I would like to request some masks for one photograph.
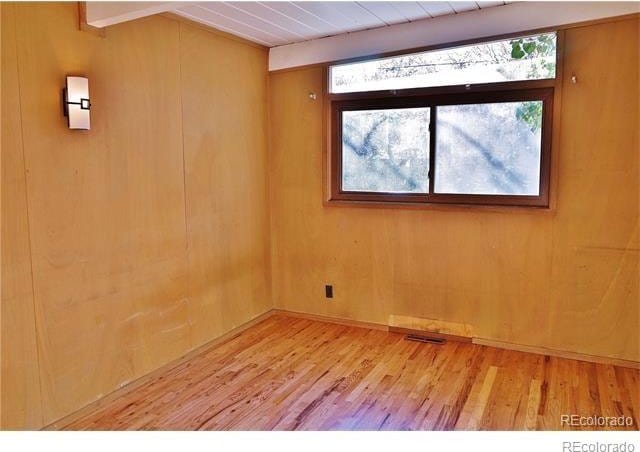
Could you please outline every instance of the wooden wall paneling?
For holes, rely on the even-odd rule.
[[[562,105],[555,110],[563,118],[555,123],[552,210],[493,210],[456,207],[415,210],[323,205],[322,123],[327,119],[321,105],[308,98],[308,92],[322,93],[324,70],[321,66],[270,74],[271,104],[271,152],[273,279],[274,305],[281,309],[386,324],[395,315],[471,324],[477,338],[636,361],[640,360],[638,348],[638,251],[637,17],[625,20],[567,30],[566,61],[563,70]],[[335,299],[324,299],[323,284],[333,283]],[[578,84],[568,85],[574,68],[578,68]],[[611,46],[607,33],[611,33],[618,46]]]
[[[488,211],[458,208],[421,211],[323,206],[323,99],[310,100],[308,92],[323,93],[324,68],[309,68],[267,76],[267,51],[162,16],[111,27],[106,39],[78,31],[76,4],[2,4],[2,427],[35,428],[55,420],[266,311],[271,306],[269,271],[276,308],[386,325],[392,314],[467,324],[483,339],[639,361],[638,249],[638,18],[567,30],[561,126],[557,151],[555,208],[551,211]],[[92,97],[92,131],[69,131],[60,112],[60,91],[66,74],[88,75]],[[334,284],[335,299],[325,300],[323,285]],[[271,129],[267,153],[268,114]]]
[[[20,93],[16,44],[15,5],[3,2],[0,6],[1,24],[1,56],[2,60],[1,97],[2,110],[1,149],[2,186],[1,215],[2,220],[1,231],[2,267],[1,284],[2,294],[0,320],[2,369],[0,379],[1,392],[0,399],[0,429],[32,429],[42,426],[42,415],[32,280],[29,223],[25,185],[25,171],[22,136]]]
[[[192,342],[195,347],[270,309],[270,285],[268,272],[270,259],[267,163],[267,50],[254,47],[181,23],[180,28],[181,55],[180,59],[185,170],[186,208],[189,256],[190,317],[192,324]]]
[[[271,75],[271,131],[270,166],[272,185],[272,229],[274,306],[294,311],[355,319],[368,322],[387,324],[387,310],[385,306],[390,300],[391,287],[384,274],[374,280],[372,276],[380,270],[389,273],[393,218],[384,218],[374,211],[365,211],[358,215],[346,215],[338,209],[323,209],[323,184],[322,161],[323,131],[322,126],[323,104],[321,100],[323,88],[323,69],[318,68],[291,72],[283,77]],[[334,299],[327,300],[324,294],[324,284],[334,284]],[[319,94],[316,100],[308,98],[311,91]]]
[[[179,26],[172,20],[156,17],[112,27],[105,51],[94,59],[96,71],[105,78],[105,115],[110,123],[106,141],[108,149],[127,151],[119,154],[111,173],[112,180],[123,183],[117,194],[118,210],[126,208],[124,251],[128,263],[133,264],[132,285],[135,316],[134,323],[138,342],[134,354],[134,378],[180,356],[193,347],[189,338],[190,321],[188,314],[189,294],[187,290],[186,231],[182,142],[182,133],[179,58]],[[126,178],[122,180],[112,177],[120,169],[125,169]]]
[[[638,116],[639,90],[638,18],[572,29],[566,32],[562,123],[559,168],[560,172],[557,216],[553,230],[552,290],[551,295],[552,307],[550,322],[555,333],[554,344],[573,350],[640,361],[640,339],[637,332],[640,328],[639,247],[639,224],[640,202]],[[571,83],[571,75],[576,75],[577,83]]]
[[[464,212],[407,212],[403,217],[403,223],[397,234],[396,270],[393,303],[390,308],[392,314],[472,324],[475,336],[499,338],[506,341],[530,340],[536,342],[544,337],[545,300],[550,272],[546,264],[550,255],[550,217],[533,212],[521,214],[476,212],[469,210]],[[531,327],[532,322],[538,324],[536,328]]]
[[[25,150],[35,288],[44,407],[44,423],[48,423],[96,399],[123,384],[183,354],[190,348],[186,302],[186,247],[183,186],[178,57],[178,25],[172,20],[153,18],[112,28],[108,40],[78,31],[76,4],[22,4],[18,9],[19,50]],[[89,77],[92,102],[92,130],[84,132],[68,130],[60,110],[60,91],[66,74],[84,74]]]
[[[194,348],[184,355],[177,359],[171,361],[101,398],[85,406],[71,414],[60,419],[53,423],[46,426],[43,430],[53,431],[62,429],[79,419],[83,418],[88,414],[95,412],[117,400],[121,399],[132,393],[140,393],[141,388],[154,379],[184,364],[190,366],[189,362],[197,358],[208,350],[226,342],[241,334],[246,330],[251,328],[257,325],[273,315],[275,311],[271,310],[252,319],[205,344],[202,346]],[[174,403],[170,399],[169,404]]]
[[[321,184],[310,171],[321,166],[321,143],[316,138],[322,134],[322,122],[317,119],[322,110],[322,102],[319,97],[315,102],[307,96],[309,92],[322,93],[322,73],[302,70],[293,72],[285,78],[270,75],[270,165],[272,225],[272,246],[273,266],[272,270],[274,306],[279,307],[290,306],[290,310],[311,312],[304,300],[311,300],[320,310],[319,297],[323,287],[314,288],[314,284],[309,282],[316,272],[320,264],[310,249],[313,243],[322,239],[322,229],[315,219],[316,204],[323,201],[315,199],[313,188]],[[291,274],[285,262],[292,262],[301,270]],[[306,185],[305,180],[310,173],[314,178]],[[296,146],[303,152],[288,152]],[[297,285],[297,296],[291,295]],[[298,231],[305,231],[302,240]],[[302,258],[310,259],[303,263]]]
[[[22,110],[25,162],[21,163],[20,114],[3,121],[3,199],[3,239],[12,239],[10,248],[3,245],[3,395],[15,390],[15,397],[3,399],[3,426],[38,428],[66,415],[270,309],[267,151],[267,51],[167,17],[153,17],[112,27],[105,38],[78,31],[78,9],[73,3],[7,5],[13,14],[3,19],[3,89],[13,93],[2,98],[3,112]],[[92,130],[84,132],[68,130],[61,112],[60,93],[66,74],[88,75],[92,101]],[[30,270],[29,241],[33,251],[33,295]],[[26,226],[27,202],[32,215],[30,229]],[[22,98],[17,98],[18,72]],[[36,350],[42,363],[38,372]],[[40,407],[39,385],[42,389],[42,411]],[[221,59],[212,65],[212,55]]]
[[[3,122],[3,200],[3,239],[15,235],[14,247],[3,247],[3,344],[3,394],[15,389],[17,396],[3,404],[3,426],[39,427],[67,415],[270,309],[266,131],[267,50],[231,40],[168,17],[152,17],[112,27],[105,39],[77,30],[78,6],[72,3],[7,5],[15,14],[15,27],[4,26],[14,20],[3,19],[3,89],[10,85],[12,95],[3,97],[3,112],[22,107],[25,161],[22,165],[19,114]],[[92,130],[70,132],[61,113],[60,90],[68,73],[89,76],[92,105]],[[33,296],[29,260],[29,241],[32,247]],[[30,406],[40,404],[38,386],[42,387],[42,410]],[[212,55],[220,55],[219,64],[211,64]],[[26,227],[27,203],[32,222]],[[18,72],[21,100],[17,95]]]
[[[460,208],[445,212],[349,207],[322,207],[322,107],[308,98],[307,92],[321,92],[323,79],[322,67],[271,75],[272,98],[279,100],[271,105],[271,155],[274,267],[274,302],[279,308],[386,324],[391,314],[478,324],[479,334],[498,335],[504,339],[520,339],[531,332],[530,319],[543,317],[546,304],[540,302],[539,293],[545,293],[549,274],[544,264],[549,257],[550,215],[539,212],[499,214]],[[513,301],[525,297],[529,312],[513,322],[514,312],[523,310],[523,304],[514,305]],[[324,283],[334,284],[335,299],[325,300],[323,290]],[[503,306],[496,317],[496,302]]]

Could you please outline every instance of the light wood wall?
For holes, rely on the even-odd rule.
[[[640,361],[639,327],[638,32],[638,19],[571,29],[566,32],[562,109],[555,149],[554,209],[550,211],[447,208],[415,210],[323,206],[322,149],[324,141],[322,96],[313,102],[307,93],[323,91],[323,69],[311,68],[267,75],[267,51],[168,17],[153,17],[109,28],[105,38],[78,31],[76,4],[1,4],[2,29],[2,320],[1,424],[3,428],[37,428],[54,421],[268,310],[273,304],[282,309],[385,324],[392,318],[428,319],[470,326],[477,337]],[[91,132],[69,131],[60,112],[60,91],[66,74],[87,74],[93,103]],[[335,299],[324,299],[324,283],[334,284]],[[578,84],[569,83],[575,72]]]
[[[0,423],[3,428],[21,427],[34,428],[42,425],[42,414],[36,337],[29,234],[29,222],[26,205],[27,201],[21,125],[21,106],[20,102],[15,34],[15,10],[0,4],[1,26],[1,131],[1,167],[2,171],[1,210],[1,283],[2,295],[0,317],[1,348],[0,353],[2,368],[0,375]]]
[[[270,309],[268,181],[267,176],[267,49],[239,42],[171,18],[153,17],[108,28],[105,39],[79,30],[76,3],[1,4],[2,20],[2,428],[38,428],[66,415]],[[60,93],[66,74],[88,75],[92,101],[92,129],[88,132],[68,130],[61,112]]]
[[[475,337],[600,356],[640,361],[639,241],[638,22],[637,18],[568,29],[565,38],[561,109],[554,142],[553,210],[548,211],[531,209],[433,208],[420,210],[323,206],[323,96],[311,101],[308,92],[323,93],[323,68],[316,67],[271,74],[270,84],[272,241],[273,299],[279,309],[386,324],[393,318],[423,318],[471,326]],[[334,299],[324,299],[324,284],[334,284]],[[571,84],[571,75],[577,75],[577,84]]]

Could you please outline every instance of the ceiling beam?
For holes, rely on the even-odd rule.
[[[269,70],[272,71],[302,66],[367,56],[480,38],[564,25],[640,12],[640,2],[518,2],[495,7],[373,29],[349,33],[271,48],[269,58]]]
[[[142,1],[138,2],[125,2],[86,2],[86,23],[91,26],[101,28],[136,19],[160,13],[167,12],[182,6],[185,6],[186,2],[146,2]]]

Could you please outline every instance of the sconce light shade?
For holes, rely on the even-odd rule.
[[[90,130],[90,107],[88,79],[84,77],[72,76],[66,76],[66,88],[63,89],[63,103],[64,113],[68,120],[68,127],[71,129],[77,129]]]

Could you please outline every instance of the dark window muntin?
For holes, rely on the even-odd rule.
[[[363,92],[331,95],[331,113],[332,135],[330,155],[331,160],[330,201],[341,201],[418,204],[452,204],[545,207],[549,206],[550,167],[551,159],[551,134],[553,110],[553,79],[534,81],[507,82],[503,84],[473,85],[473,92],[466,86],[423,88],[381,92]],[[436,147],[436,118],[438,106],[508,102],[543,101],[541,136],[541,153],[539,191],[538,196],[526,195],[444,194],[434,193]],[[415,107],[430,107],[430,134],[429,193],[395,193],[342,191],[342,112],[361,110],[411,108]],[[499,90],[497,85],[510,89]]]

